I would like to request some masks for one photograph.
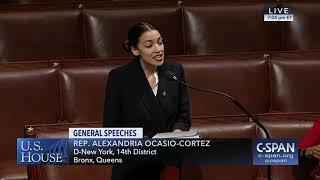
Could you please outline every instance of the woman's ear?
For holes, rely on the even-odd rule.
[[[137,48],[133,47],[131,47],[131,52],[132,52],[134,56],[139,56],[140,54],[139,50]]]

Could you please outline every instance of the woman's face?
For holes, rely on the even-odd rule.
[[[163,64],[164,60],[164,46],[161,35],[160,34],[157,30],[151,30],[143,33],[140,37],[136,48],[132,48],[132,53],[136,56],[140,55],[142,61],[150,65],[156,66],[160,66]]]

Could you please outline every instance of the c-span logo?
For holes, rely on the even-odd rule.
[[[253,165],[298,165],[298,151],[297,140],[295,139],[257,139],[253,141]]]

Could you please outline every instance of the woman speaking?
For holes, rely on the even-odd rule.
[[[144,135],[150,137],[160,132],[167,132],[171,131],[176,132],[185,131],[189,130],[191,125],[190,118],[190,111],[188,93],[186,88],[175,81],[172,81],[166,77],[166,72],[170,71],[174,73],[176,77],[185,82],[184,70],[182,66],[176,63],[165,61],[164,55],[165,55],[163,40],[159,31],[151,24],[144,22],[140,22],[129,29],[128,34],[128,39],[125,43],[124,46],[128,52],[132,53],[135,57],[132,62],[118,68],[111,70],[108,76],[105,101],[104,114],[104,127],[143,127]],[[118,165],[113,166],[112,175],[112,180],[124,180],[128,179],[147,180],[155,180],[160,179],[160,173],[164,165],[160,163],[146,160],[137,162]]]

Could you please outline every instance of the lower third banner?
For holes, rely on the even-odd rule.
[[[259,144],[259,141],[253,141],[250,139],[130,139],[82,138],[78,139],[74,138],[49,139],[41,138],[19,138],[17,141],[17,163],[26,165],[33,164],[55,164],[88,165],[111,164],[120,164],[140,160],[154,160],[169,164],[207,164],[238,165],[265,165],[256,161],[256,150],[262,150],[258,154],[263,154],[266,150],[262,149],[269,146],[266,144]],[[298,161],[290,161],[290,165],[298,164]],[[284,141],[283,140],[270,140],[276,143]],[[297,159],[297,154],[293,153],[292,157]],[[285,163],[279,163],[270,165],[285,165]],[[292,150],[297,151],[297,149]]]

